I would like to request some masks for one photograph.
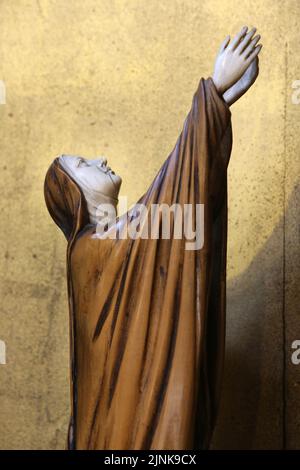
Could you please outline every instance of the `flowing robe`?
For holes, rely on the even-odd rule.
[[[44,190],[46,203],[51,216],[67,238],[67,274],[70,321],[71,375],[71,415],[68,437],[68,449],[203,449],[208,447],[217,415],[224,355],[226,298],[227,200],[227,171],[232,145],[231,112],[210,78],[200,80],[181,132],[172,151],[160,168],[148,189],[138,202],[150,209],[152,204],[204,204],[204,243],[201,249],[186,250],[186,238],[178,239],[171,235],[170,239],[120,238],[95,239],[96,225],[90,224],[83,194],[78,185],[60,166],[58,157],[53,161],[46,174]],[[119,215],[115,223],[119,234],[124,233],[130,212]]]

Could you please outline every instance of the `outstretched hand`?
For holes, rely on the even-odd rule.
[[[214,71],[212,78],[219,93],[222,95],[237,82],[239,81],[251,64],[256,58],[262,48],[261,44],[257,45],[260,38],[260,35],[253,37],[257,28],[253,28],[247,33],[248,28],[245,25],[230,43],[230,36],[227,36],[222,43],[217,57],[215,62]]]
[[[223,94],[223,98],[230,107],[234,102],[235,102],[243,95],[244,95],[249,88],[253,85],[258,75],[259,71],[259,60],[257,55],[239,80]]]

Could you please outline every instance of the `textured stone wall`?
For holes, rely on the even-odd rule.
[[[69,409],[69,379],[68,316],[65,263],[66,241],[50,218],[43,200],[43,176],[54,157],[62,153],[79,154],[89,157],[105,154],[112,168],[123,176],[121,195],[128,195],[130,204],[137,200],[149,185],[158,169],[175,145],[200,78],[211,74],[216,53],[223,38],[238,31],[244,24],[257,26],[263,38],[259,78],[250,92],[232,107],[234,143],[229,172],[228,289],[226,361],[220,414],[212,448],[300,448],[300,367],[291,363],[291,342],[300,338],[299,305],[299,191],[300,105],[292,104],[292,82],[300,78],[299,29],[300,2],[296,0],[227,0],[171,0],[84,0],[13,0],[0,2],[0,77],[6,87],[6,104],[0,104],[1,191],[0,274],[0,339],[6,342],[6,365],[0,364],[0,449],[61,449],[65,444]]]

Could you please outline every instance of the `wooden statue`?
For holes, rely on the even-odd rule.
[[[105,157],[93,160],[64,155],[54,159],[47,172],[44,189],[46,203],[51,216],[64,233],[67,241],[67,272],[70,321],[71,363],[71,415],[68,438],[68,449],[208,449],[217,414],[224,355],[226,296],[227,200],[227,171],[232,145],[231,114],[229,106],[247,91],[256,79],[258,72],[259,36],[245,27],[230,41],[230,36],[225,39],[218,54],[213,75],[207,79],[201,78],[181,132],[172,151],[160,168],[148,189],[131,210],[114,218],[113,213],[117,206],[121,179],[108,167]],[[187,237],[175,237],[175,216],[171,218],[170,237],[125,236],[131,223],[137,231],[150,221],[150,208],[161,204],[193,207],[193,217],[199,204],[205,208],[202,229],[204,237],[201,248],[187,249]],[[158,216],[159,233],[163,232],[163,215]],[[97,211],[103,204],[112,208],[112,212]],[[141,224],[139,207],[144,207],[146,215]]]

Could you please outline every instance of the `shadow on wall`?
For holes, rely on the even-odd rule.
[[[291,196],[285,218],[292,221],[288,225],[294,232],[288,247],[288,258],[297,268],[293,276],[294,292],[290,292],[288,308],[283,312],[284,289],[283,270],[284,255],[283,248],[283,236],[284,222],[282,218],[263,247],[243,274],[229,282],[227,286],[227,324],[225,365],[220,411],[211,449],[283,449],[284,435],[284,384],[285,371],[284,360],[284,347],[286,347],[286,364],[290,359],[290,346],[288,340],[284,346],[284,317],[296,320],[299,308],[297,299],[300,282],[300,260],[298,240],[299,208],[300,186],[298,182]],[[300,422],[300,406],[298,406],[298,414],[293,420]],[[300,326],[297,331],[292,332],[300,337]],[[292,374],[297,373],[296,368],[290,369]],[[297,410],[294,406],[294,413],[297,414]]]

